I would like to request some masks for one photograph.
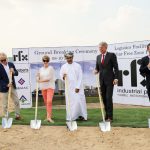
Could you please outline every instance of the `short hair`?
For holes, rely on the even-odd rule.
[[[105,42],[100,42],[99,45],[103,46],[108,47],[108,44]]]
[[[7,55],[5,53],[1,52],[0,55],[0,60],[7,59]]]
[[[147,46],[147,50],[150,46],[150,42]]]
[[[70,52],[68,52],[64,54],[65,59],[67,57],[73,57],[74,55],[74,53]]]
[[[50,61],[50,57],[48,55],[44,55],[42,58],[42,60],[48,60],[48,63]]]

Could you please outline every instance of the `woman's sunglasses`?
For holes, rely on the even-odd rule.
[[[1,62],[6,62],[6,59],[2,59],[4,60],[1,60]]]
[[[47,60],[43,60],[43,62],[50,62]]]

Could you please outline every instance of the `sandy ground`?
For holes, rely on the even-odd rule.
[[[77,131],[73,132],[71,132],[67,131],[66,127],[57,127],[45,126],[40,128],[42,129],[38,130],[33,130],[28,126],[13,126],[11,129],[7,130],[0,128],[0,150],[50,150],[48,149],[57,150],[135,150],[149,150],[150,148],[150,129],[146,129],[140,128],[141,129],[131,128],[112,128],[112,132],[103,133],[100,131],[98,127],[79,127]]]
[[[13,125],[11,129],[8,130],[0,128],[0,150],[47,150],[51,149],[56,150],[135,150],[133,149],[140,150],[149,150],[150,148],[150,129],[137,128],[112,128],[111,132],[104,133],[100,131],[101,130],[97,127],[79,127],[77,131],[73,132],[71,132],[67,131],[66,127],[58,127],[44,126],[39,130],[33,130],[28,126],[19,126]],[[142,107],[140,106],[124,105],[116,104],[113,106],[116,108],[131,108]],[[87,104],[88,109],[89,108],[99,108],[99,104],[93,103],[95,104]],[[53,108],[65,108],[65,106],[53,106]],[[13,111],[13,105],[11,101],[11,111]],[[1,98],[0,100],[0,109],[1,107]],[[1,111],[0,114],[1,116]]]

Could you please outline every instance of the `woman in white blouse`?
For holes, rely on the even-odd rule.
[[[49,56],[45,55],[42,59],[43,63],[43,67],[41,67],[37,76],[38,76],[38,81],[40,84],[40,89],[42,90],[42,94],[46,108],[47,112],[47,116],[46,120],[49,122],[54,123],[54,122],[51,117],[52,117],[52,101],[54,93],[55,85],[55,75],[54,70],[52,66],[49,66],[49,62],[50,60]]]

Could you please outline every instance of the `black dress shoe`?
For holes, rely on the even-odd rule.
[[[105,116],[105,120],[109,119],[107,118],[109,117]]]
[[[113,122],[113,119],[112,118],[108,118],[107,120],[106,118],[106,121],[111,122]]]
[[[78,121],[87,121],[83,118],[85,117],[79,116],[79,118],[75,120]]]

